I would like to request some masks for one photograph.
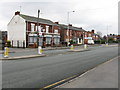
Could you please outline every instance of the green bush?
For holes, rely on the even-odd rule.
[[[5,44],[7,47],[11,47],[11,41],[7,40],[7,43]]]
[[[113,43],[119,43],[120,41],[113,41]]]
[[[76,43],[72,40],[70,40],[70,44],[74,44]]]
[[[105,40],[97,40],[93,42],[96,44],[105,44]]]
[[[101,40],[101,44],[105,44],[106,41],[105,40]]]
[[[95,40],[94,43],[96,44],[100,44],[100,40]]]

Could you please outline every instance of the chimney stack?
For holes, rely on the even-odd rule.
[[[59,24],[59,22],[55,22],[55,24]]]
[[[82,29],[82,27],[78,27],[81,29]]]
[[[95,33],[95,30],[92,30],[92,33]]]
[[[14,13],[16,14],[14,15],[20,15],[20,11],[18,11]]]
[[[69,26],[72,26],[72,24],[69,24]]]

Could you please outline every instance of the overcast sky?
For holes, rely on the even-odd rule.
[[[37,10],[40,9],[41,11],[40,17],[42,18],[49,19],[55,22],[57,21],[62,24],[67,24],[67,12],[70,12],[69,22],[74,26],[81,27],[87,31],[91,31],[93,29],[97,32],[99,31],[103,33],[104,34],[102,35],[107,34],[107,26],[108,28],[108,33],[112,33],[117,34],[118,32],[118,1],[120,0],[1,0],[0,7],[0,30],[7,30],[7,25],[12,18],[14,14],[16,11],[20,11],[23,15],[24,14],[32,16],[37,16]],[[20,8],[21,5],[21,10]],[[71,11],[76,11],[74,12]]]

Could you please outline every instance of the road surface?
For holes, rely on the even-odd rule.
[[[62,54],[56,54],[58,55],[44,57],[19,60],[6,61],[2,61],[2,82],[2,87],[5,88],[41,88],[48,85],[71,76],[75,75],[79,73],[83,73],[83,72],[92,68],[117,56],[118,56],[118,47],[99,47],[101,48],[96,48],[89,51],[82,52],[78,52]]]

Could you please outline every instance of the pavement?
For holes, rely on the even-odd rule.
[[[45,54],[43,54],[39,55],[38,53],[38,49],[36,48],[32,49],[34,48],[31,49],[31,48],[22,49],[24,48],[9,48],[9,56],[8,54],[9,57],[8,58],[4,58],[3,53],[3,51],[1,55],[3,57],[0,57],[0,60],[13,60],[22,59],[31,58],[40,57],[44,57],[47,55]],[[46,48],[41,49],[45,52],[48,51],[52,51],[50,50],[54,51],[52,50],[58,50],[58,52],[53,51],[56,53],[51,52],[49,53],[46,53],[48,54],[53,53],[51,54],[61,53],[65,52],[64,49],[67,51],[71,51],[70,48],[71,47],[48,47]],[[83,46],[78,46],[74,47],[77,48],[75,49],[82,48],[78,50],[80,51],[84,51]],[[73,51],[75,51],[74,49]],[[61,51],[62,50],[64,51]]]
[[[38,57],[45,57],[47,55],[43,54],[39,54],[41,55],[34,55],[24,56],[12,57],[4,58],[0,58],[0,60],[12,60],[25,59]]]
[[[118,58],[120,57],[116,57],[112,59],[102,64],[101,64],[94,68],[86,72],[78,77],[75,78],[61,85],[54,88],[54,89],[61,88],[118,88]]]
[[[34,51],[38,49],[36,48],[9,48],[9,53],[13,53],[22,52]],[[45,48],[41,48],[44,50],[42,51],[53,50],[66,49],[67,49],[71,48],[69,47],[47,47]],[[4,53],[4,51],[2,50],[0,50],[0,54]]]
[[[9,48],[9,53],[23,52],[34,51],[38,49],[36,48]],[[65,49],[69,49],[71,47],[47,47],[42,49],[44,50],[42,51],[53,50]],[[91,45],[94,46],[105,46],[103,45],[98,44],[96,45]],[[81,45],[79,46],[75,46],[75,48],[78,47],[82,47],[83,48],[85,46]],[[4,52],[4,50],[0,50],[0,54],[3,54]],[[88,46],[90,46],[89,44]]]
[[[69,52],[79,52],[91,50],[87,48],[84,49],[84,48],[81,49],[77,49],[69,50]]]
[[[9,57],[8,58],[4,58],[3,53],[5,52],[1,51],[0,52],[0,56],[1,54],[0,60],[10,60],[21,59],[32,58],[39,57],[43,57],[47,55],[44,54],[38,55],[37,51],[38,53],[38,49],[36,48],[24,48],[26,49],[20,48],[9,48]],[[86,49],[85,50],[83,45],[73,47],[76,48],[74,50],[70,50],[70,47],[49,47],[43,48],[44,53],[45,51],[56,50],[64,50],[65,49],[70,52],[79,52],[86,51],[90,50],[89,47],[96,47],[103,46],[103,47],[106,45],[102,45],[98,44],[99,45],[88,45],[88,48]],[[112,46],[116,46],[116,44],[114,45],[109,45]],[[51,53],[54,54],[56,53]],[[57,53],[59,53],[58,51]],[[48,54],[47,52],[46,54]]]

